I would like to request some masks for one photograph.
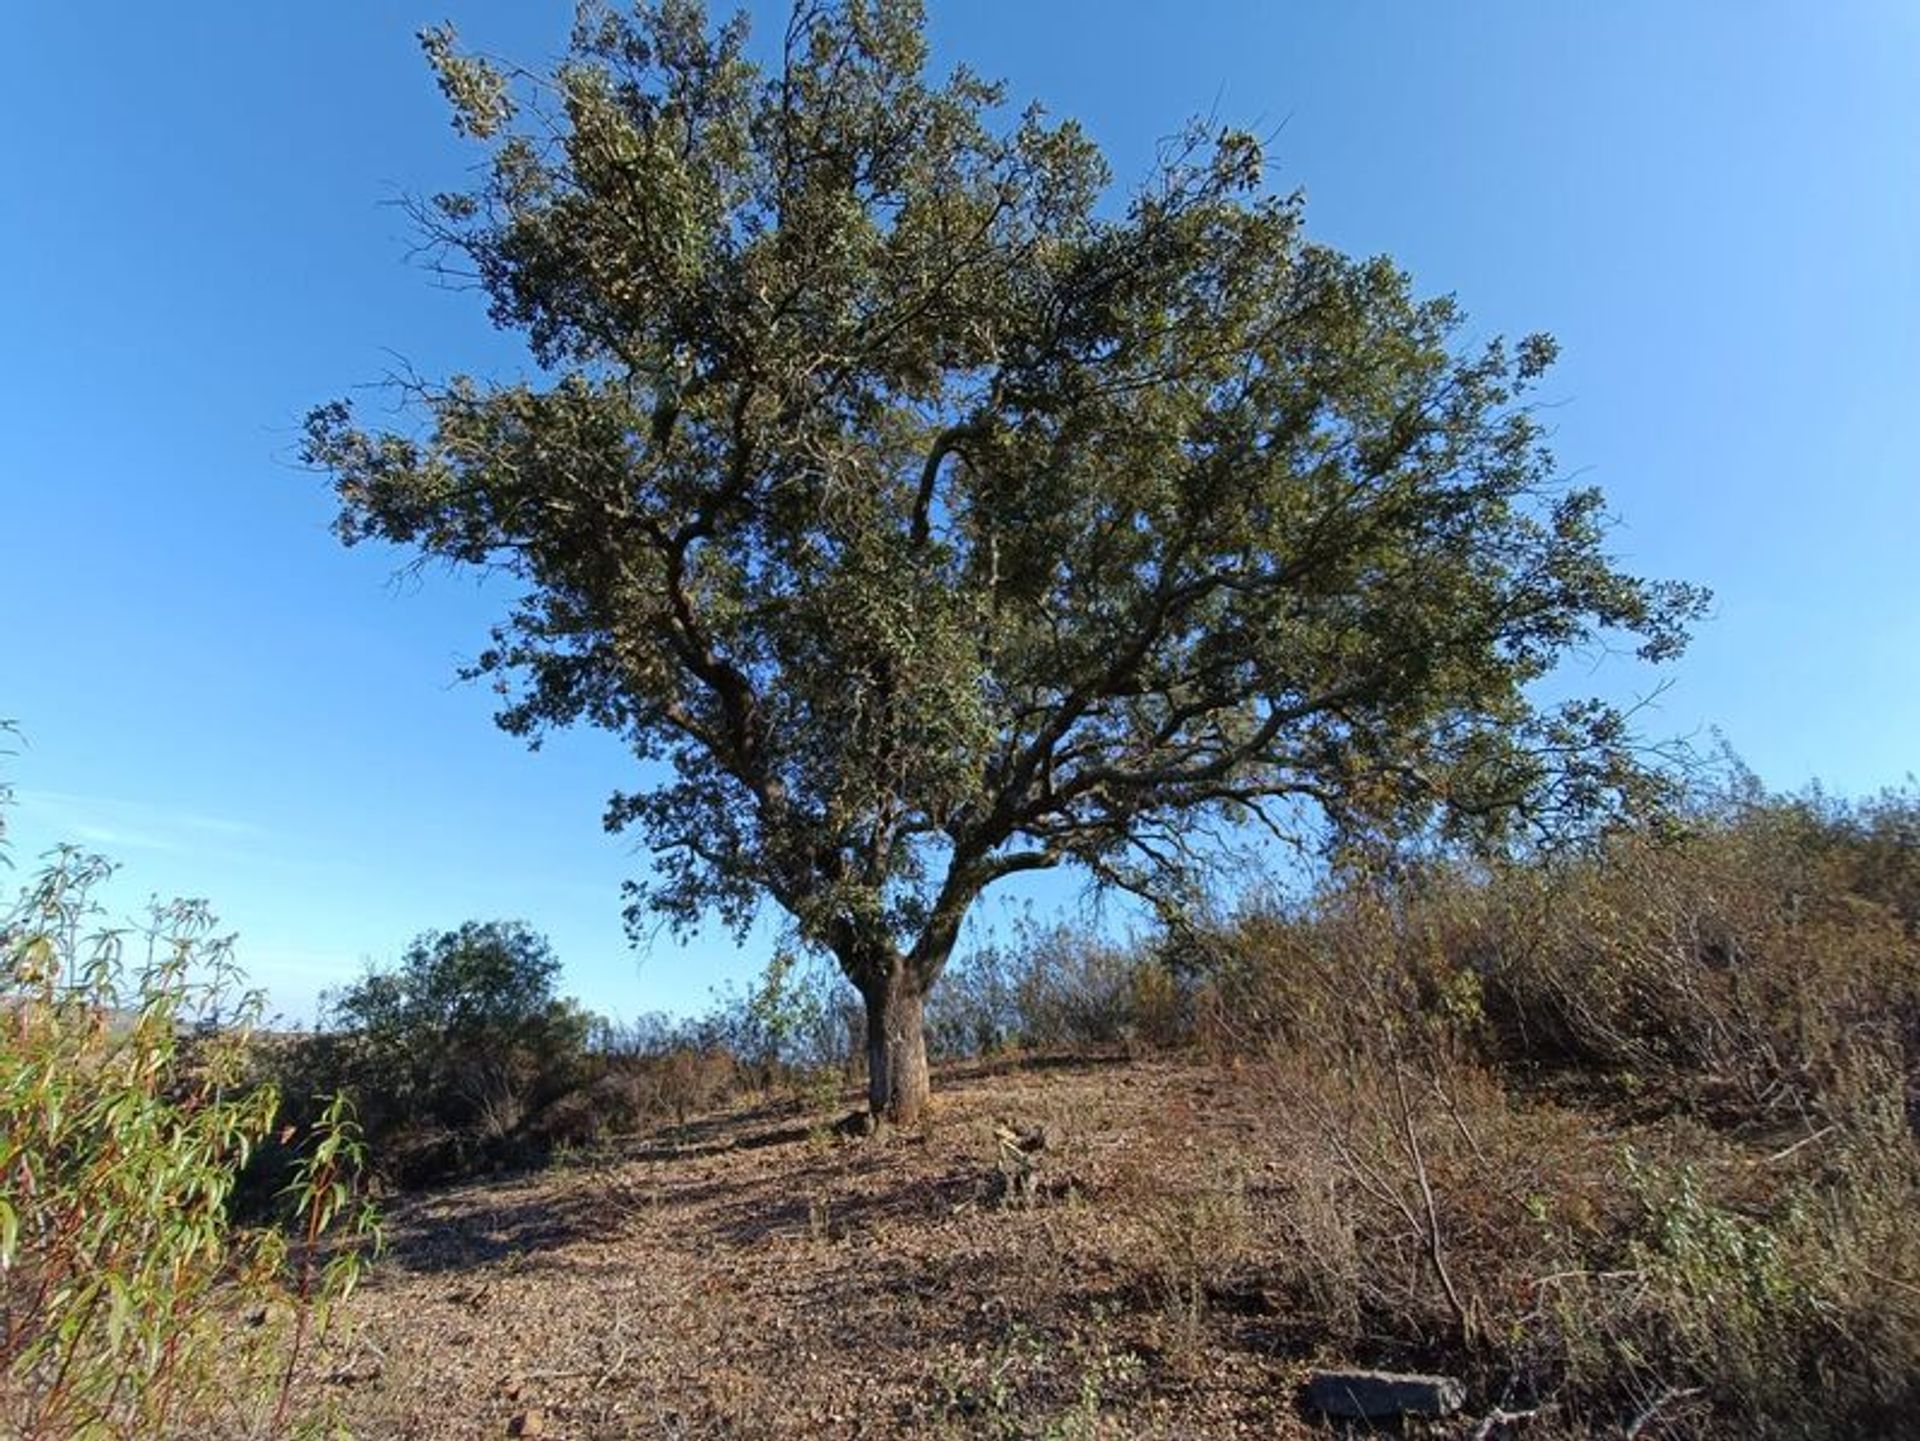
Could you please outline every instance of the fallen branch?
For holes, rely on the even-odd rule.
[[[1540,1413],[1538,1408],[1515,1411],[1495,1407],[1480,1421],[1471,1435],[1471,1441],[1489,1441],[1497,1428],[1532,1419]]]
[[[1802,1138],[1784,1149],[1765,1158],[1765,1164],[1776,1164],[1787,1159],[1805,1147],[1822,1139],[1836,1129],[1835,1124],[1828,1124]]]

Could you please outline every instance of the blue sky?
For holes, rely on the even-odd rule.
[[[442,291],[413,263],[397,196],[458,186],[468,165],[411,35],[449,17],[473,46],[536,62],[561,48],[568,7],[529,3],[265,5],[205,0],[190,6],[13,6],[0,19],[0,120],[11,139],[0,231],[0,706],[28,741],[6,767],[20,794],[12,825],[16,858],[73,839],[123,861],[117,904],[152,893],[208,896],[241,938],[241,959],[291,1012],[422,931],[474,917],[522,917],[554,939],[572,992],[609,1013],[698,1008],[715,982],[761,963],[719,934],[637,955],[622,940],[617,883],[642,860],[598,827],[605,794],[628,777],[622,752],[602,736],[567,735],[533,755],[491,727],[487,695],[452,682],[457,662],[479,648],[499,598],[446,574],[395,582],[396,556],[334,543],[325,484],[293,464],[301,415],[395,367],[508,374],[520,360],[471,296]],[[1085,123],[1127,181],[1183,118],[1200,111],[1276,133],[1276,183],[1304,188],[1314,235],[1355,252],[1394,254],[1428,290],[1456,292],[1481,335],[1553,330],[1565,356],[1548,389],[1562,465],[1608,491],[1627,568],[1711,585],[1718,609],[1643,722],[1652,735],[1697,735],[1716,725],[1770,784],[1868,791],[1907,775],[1920,722],[1915,426],[1920,414],[1920,9],[1903,3],[1339,4],[932,0],[936,48]],[[1611,666],[1568,682],[1629,698],[1660,677]]]

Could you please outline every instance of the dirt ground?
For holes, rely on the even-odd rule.
[[[937,1077],[935,1106],[925,1127],[862,1140],[840,1136],[828,1122],[851,1105],[851,1093],[813,1112],[793,1103],[723,1113],[527,1175],[434,1192],[389,1207],[387,1256],[346,1309],[347,1336],[323,1385],[362,1440],[463,1437],[1289,1436],[1307,1434],[1296,1398],[1314,1339],[1289,1333],[1271,1297],[1222,1285],[1238,1257],[1261,1246],[1262,1197],[1285,1183],[1284,1130],[1272,1110],[1210,1067],[1114,1059],[966,1068]]]

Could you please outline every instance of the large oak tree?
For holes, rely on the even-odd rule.
[[[377,538],[514,577],[521,594],[472,668],[506,694],[501,724],[522,736],[581,721],[621,735],[636,756],[635,788],[613,796],[606,821],[644,837],[654,864],[632,887],[631,920],[744,922],[770,896],[865,996],[874,1112],[911,1121],[928,1094],[921,1007],[974,901],[1001,877],[1073,863],[1105,881],[1151,889],[1196,858],[1190,838],[1214,822],[1350,840],[1592,813],[1619,803],[1636,774],[1622,717],[1600,703],[1543,709],[1532,688],[1570,649],[1628,640],[1651,660],[1679,649],[1699,593],[1622,574],[1606,555],[1600,496],[1561,484],[1522,394],[1553,358],[1547,339],[1466,348],[1452,301],[1420,298],[1386,259],[1355,260],[1305,238],[1298,200],[1268,190],[1260,144],[1244,133],[1195,131],[1124,197],[1077,125],[1006,109],[999,89],[965,70],[934,80],[915,0],[808,0],[757,64],[742,20],[716,28],[691,0],[661,0],[628,13],[585,7],[563,63],[536,75],[463,54],[445,29],[423,36],[457,126],[489,153],[477,188],[420,205],[443,267],[483,287],[497,323],[526,337],[537,380],[409,385],[414,427],[369,431],[340,403],[310,417],[307,457],[333,477],[345,541]]]

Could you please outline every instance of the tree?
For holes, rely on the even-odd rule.
[[[464,1124],[476,1120],[502,1130],[516,1123],[530,1087],[552,1091],[564,1085],[585,1044],[591,1017],[554,991],[560,964],[546,939],[520,921],[468,922],[451,932],[424,932],[409,945],[397,970],[369,972],[329,1002],[329,1020],[353,1042],[353,1072],[370,1133],[377,1139],[410,1123]]]
[[[977,896],[1004,876],[1066,864],[1157,896],[1204,858],[1191,839],[1211,822],[1254,823],[1331,842],[1548,823],[1624,803],[1639,775],[1622,715],[1599,703],[1543,710],[1528,692],[1569,650],[1630,638],[1653,661],[1678,652],[1701,593],[1620,574],[1606,555],[1600,495],[1560,484],[1523,393],[1554,358],[1548,338],[1465,349],[1453,301],[1419,298],[1387,259],[1354,260],[1304,237],[1298,197],[1268,193],[1261,145],[1240,131],[1191,132],[1126,201],[1109,203],[1106,164],[1078,127],[1034,109],[1005,120],[1001,90],[963,69],[933,81],[916,0],[801,0],[771,61],[750,59],[743,19],[715,29],[692,0],[657,0],[626,14],[585,6],[564,62],[539,76],[462,54],[445,28],[422,36],[459,130],[491,152],[483,182],[416,207],[446,274],[471,278],[538,363],[534,380],[404,385],[421,423],[412,431],[363,430],[342,402],[311,414],[305,456],[333,478],[343,541],[386,540],[451,563],[504,570],[524,589],[468,673],[497,684],[503,727],[536,743],[548,728],[585,721],[623,736],[643,768],[605,817],[651,844],[653,873],[630,884],[629,923],[745,922],[768,896],[842,966],[867,1003],[873,1110],[907,1122],[928,1093],[921,1006]]]
[[[410,943],[396,971],[373,970],[333,1000],[331,1008],[336,1020],[350,1028],[372,1034],[390,1033],[409,1036],[509,1034],[548,1016],[557,1002],[554,987],[561,966],[546,939],[520,921],[467,922],[452,932],[425,931]]]

